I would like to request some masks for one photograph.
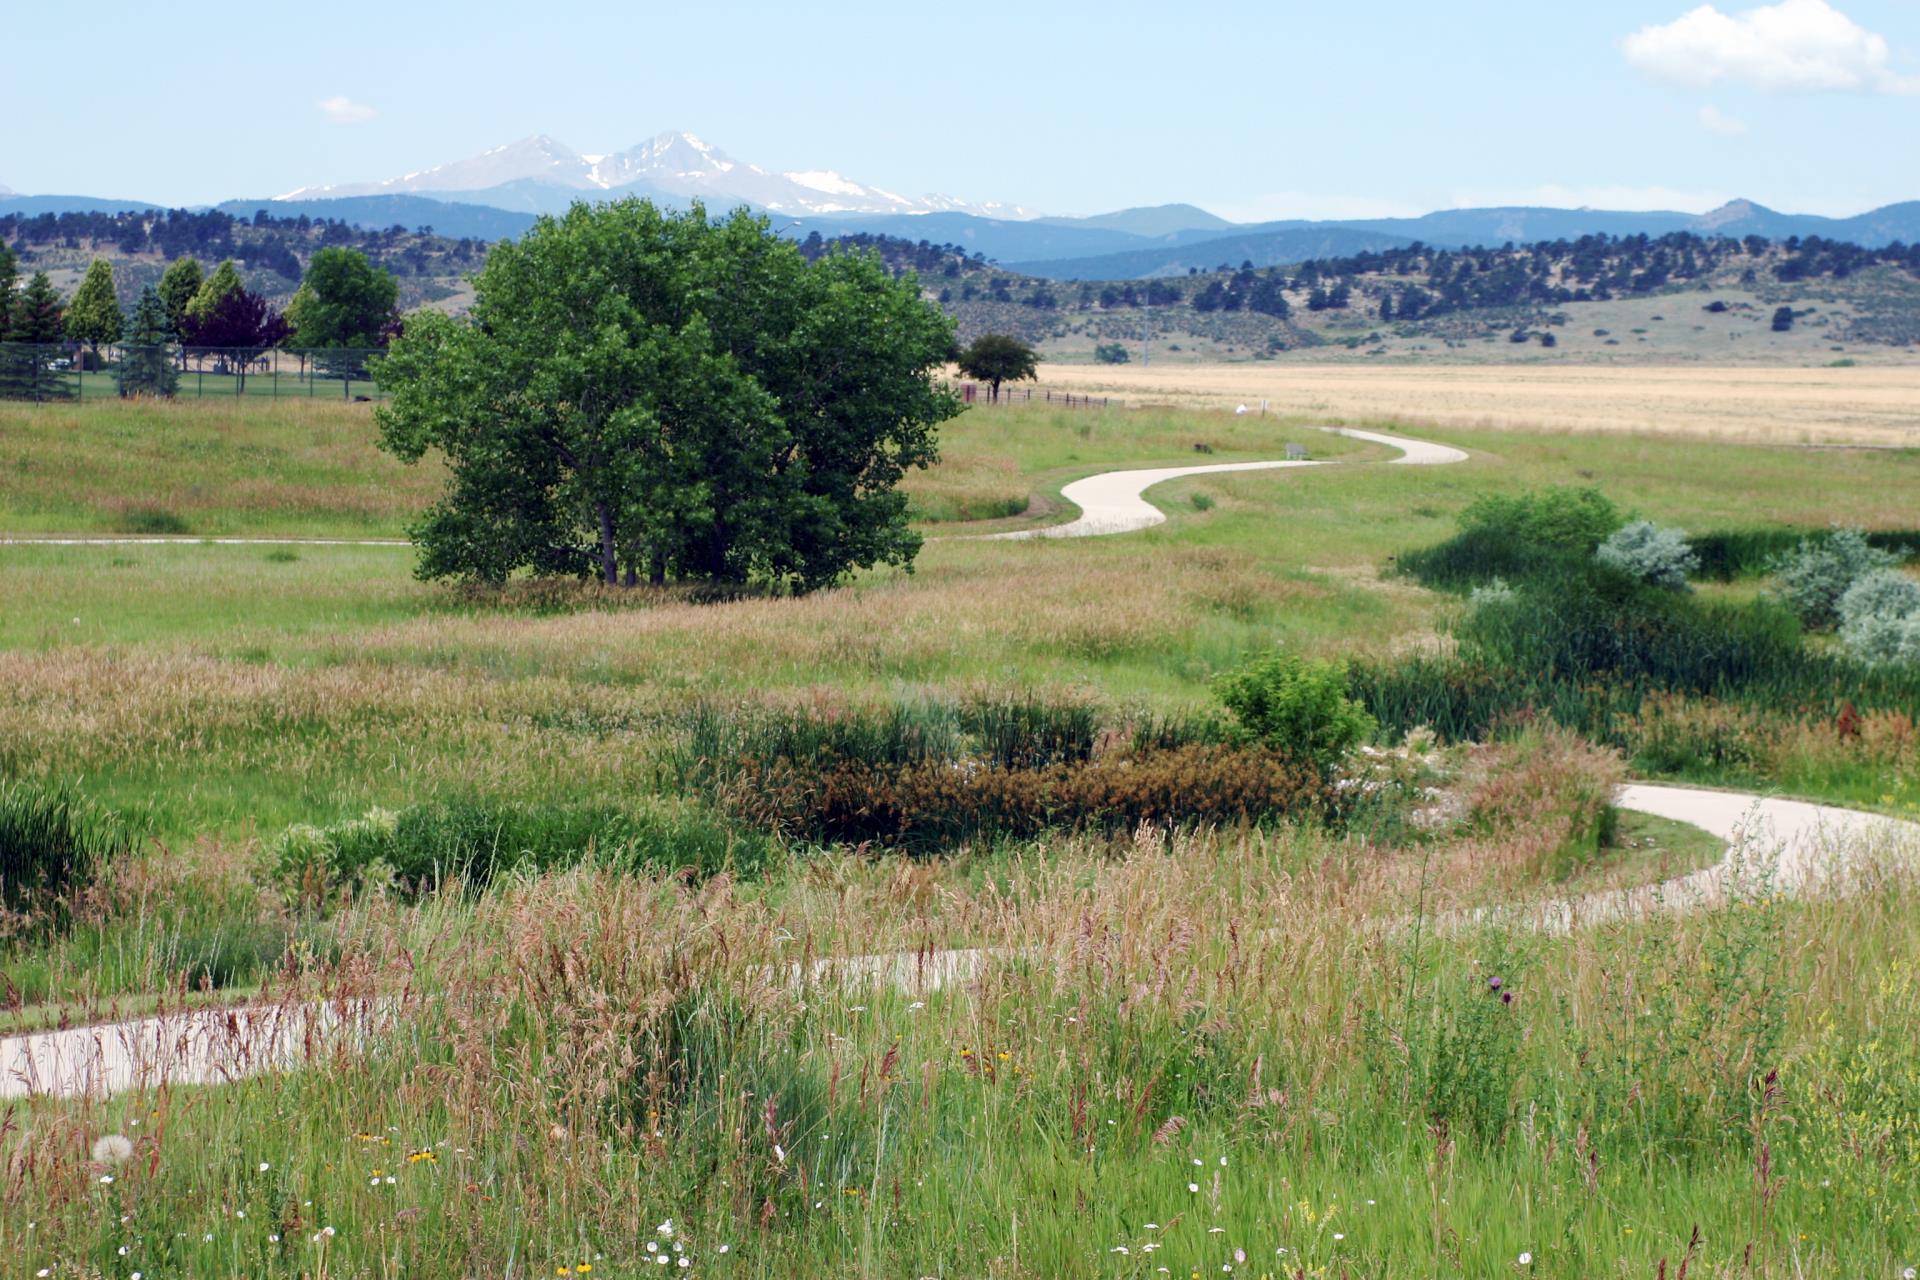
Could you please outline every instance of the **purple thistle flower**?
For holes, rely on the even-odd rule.
[[[1491,990],[1498,991],[1503,987],[1503,978],[1496,976],[1490,979],[1489,985]]]

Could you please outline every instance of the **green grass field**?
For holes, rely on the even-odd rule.
[[[1386,466],[1390,452],[1293,420],[1155,409],[970,411],[947,428],[941,466],[908,482],[927,542],[913,573],[879,572],[815,596],[697,604],[685,593],[526,586],[484,594],[415,581],[407,547],[202,545],[200,536],[394,537],[441,484],[378,453],[368,406],[248,401],[0,409],[0,534],[178,533],[178,545],[0,547],[0,781],[71,785],[139,833],[58,933],[0,940],[0,988],[17,1026],[228,993],[390,998],[394,1029],[365,1052],[238,1084],[17,1108],[0,1127],[0,1255],[56,1275],[633,1275],[674,1274],[1041,1277],[1510,1275],[1897,1276],[1920,1261],[1920,1010],[1913,888],[1893,870],[1859,897],[1794,903],[1760,888],[1726,909],[1548,937],[1407,927],[1445,909],[1648,882],[1711,863],[1720,851],[1697,830],[1635,816],[1593,835],[1622,757],[1540,724],[1483,743],[1404,748],[1376,767],[1405,806],[1187,830],[1163,825],[976,841],[936,858],[755,836],[766,857],[716,875],[622,864],[610,850],[419,894],[383,863],[315,885],[290,873],[288,828],[435,805],[556,816],[617,809],[687,842],[730,821],[724,800],[686,792],[674,771],[689,712],[831,717],[1014,697],[1093,707],[1110,727],[1201,713],[1213,677],[1276,645],[1320,658],[1447,652],[1461,602],[1394,574],[1393,557],[1440,541],[1475,495],[1593,484],[1631,511],[1693,530],[1914,524],[1920,454],[1517,432],[1420,432],[1473,454],[1455,467]],[[1291,441],[1340,466],[1185,478],[1151,492],[1169,522],[1127,537],[1003,543],[953,537],[1063,520],[1060,485],[1098,470],[1273,458]],[[1809,719],[1732,781],[1904,807],[1920,802],[1920,749],[1841,738]],[[1004,948],[978,981],[922,993],[788,980],[806,958],[961,945]],[[106,1133],[133,1139],[125,1164],[86,1158]],[[1750,600],[1753,579],[1700,592]]]

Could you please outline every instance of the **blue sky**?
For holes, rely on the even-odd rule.
[[[1736,195],[1794,211],[1845,213],[1920,195],[1920,4],[1910,0],[1783,0],[1701,6],[1694,0],[1516,3],[1499,0],[1058,5],[981,0],[962,8],[873,3],[621,3],[584,1],[280,4],[188,14],[111,0],[81,7],[26,5],[8,15],[0,104],[0,184],[22,192],[100,194],[178,203],[265,195],[299,186],[386,178],[542,132],[589,153],[622,149],[664,129],[690,129],[740,159],[777,169],[828,168],[889,189],[1011,201],[1058,214],[1185,200],[1237,218],[1358,216],[1497,202],[1700,209]]]

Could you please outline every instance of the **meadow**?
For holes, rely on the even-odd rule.
[[[488,593],[415,582],[407,547],[200,544],[198,536],[397,537],[440,481],[378,453],[365,404],[0,407],[0,532],[180,535],[169,545],[0,546],[0,818],[61,787],[101,860],[58,921],[24,922],[0,946],[0,990],[16,1027],[222,999],[381,1001],[391,1023],[362,1053],[320,1052],[304,1070],[208,1088],[12,1104],[0,1120],[0,1255],[53,1275],[467,1275],[1252,1276],[1489,1274],[1897,1277],[1920,1260],[1915,890],[1894,849],[1870,851],[1844,896],[1793,902],[1756,874],[1725,908],[1542,936],[1496,926],[1434,930],[1444,912],[1666,878],[1718,856],[1698,831],[1612,812],[1611,786],[1649,763],[1645,738],[1520,716],[1471,736],[1385,730],[1341,775],[1297,777],[1223,728],[1210,682],[1271,650],[1395,670],[1458,651],[1467,604],[1399,566],[1445,538],[1475,497],[1592,485],[1629,511],[1697,533],[1914,525],[1920,451],[1798,447],[1809,434],[1887,442],[1897,385],[1810,424],[1784,392],[1672,415],[1730,392],[1675,382],[1534,391],[1511,369],[1497,388],[1447,370],[1487,414],[1393,383],[1394,411],[1285,383],[1286,417],[1201,408],[1228,385],[1151,370],[1191,407],[974,409],[947,428],[939,467],[908,482],[927,542],[916,566],[806,597],[702,600],[696,593],[520,583]],[[1746,755],[1668,774],[1910,812],[1920,806],[1920,748],[1899,708],[1865,707],[1873,733],[1843,732],[1817,689],[1802,709],[1688,698],[1677,711],[1736,724]],[[1169,522],[1128,537],[1001,543],[956,536],[1062,521],[1059,486],[1100,469],[1273,458],[1291,442],[1338,467],[1191,477],[1153,490]],[[993,947],[970,981],[894,985],[814,973],[820,958]],[[916,846],[871,817],[887,805],[985,805],[985,779],[1011,779],[992,822]],[[1395,468],[1390,451],[1321,430],[1334,417],[1466,448],[1466,464]],[[1537,395],[1596,404],[1594,430],[1502,429],[1544,409]],[[1753,570],[1694,584],[1701,602],[1745,609],[1766,591]]]

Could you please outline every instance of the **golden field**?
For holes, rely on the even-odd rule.
[[[1228,364],[1095,366],[1043,363],[1039,379],[1046,388],[1200,407],[1270,404],[1272,412],[1317,418],[1504,430],[1599,432],[1688,437],[1771,444],[1816,443],[1920,447],[1920,365],[1832,368],[1550,366],[1374,365],[1249,362]]]

